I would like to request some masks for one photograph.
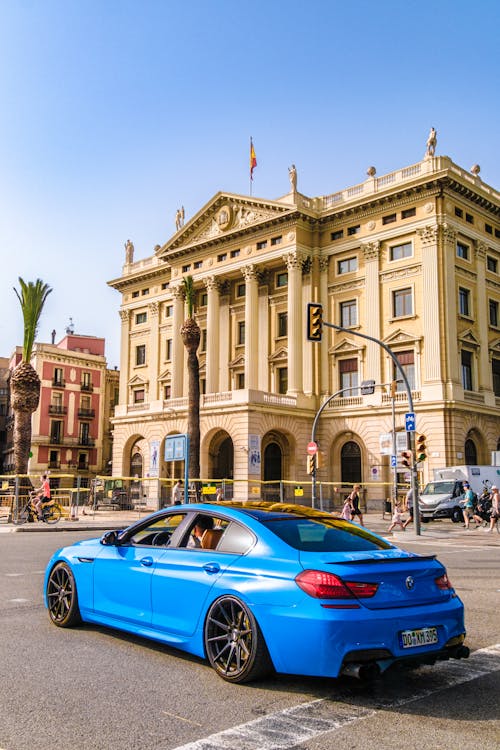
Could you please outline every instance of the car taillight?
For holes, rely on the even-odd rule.
[[[334,574],[322,571],[312,570],[306,570],[299,574],[295,579],[298,586],[310,596],[321,599],[342,599],[365,598],[372,597],[376,592],[378,588],[378,584],[353,581],[344,581]]]
[[[435,579],[435,582],[438,588],[442,590],[448,590],[453,588],[453,587],[446,573]]]

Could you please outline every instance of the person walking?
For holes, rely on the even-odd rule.
[[[406,507],[409,513],[408,519],[404,522],[403,527],[403,531],[411,523],[413,522],[414,518],[413,519],[414,513],[414,497],[413,490],[411,487],[406,494]]]
[[[464,507],[463,509],[464,525],[467,530],[470,529],[470,521],[474,516],[474,494],[469,484],[465,482],[463,483],[464,493]]]
[[[351,518],[352,522],[357,516],[359,519],[360,526],[364,526],[363,520],[363,516],[360,507],[360,499],[359,494],[360,486],[359,484],[355,484],[352,491],[349,496],[349,499],[352,507],[351,514]]]
[[[174,485],[172,489],[172,497],[171,495],[172,504],[177,505],[182,504],[183,498],[183,482],[180,478]]]
[[[394,512],[393,512],[391,524],[388,529],[389,532],[393,530],[398,525],[404,532],[405,528],[402,516],[402,509],[399,503],[395,505]]]
[[[492,504],[490,522],[490,528],[483,530],[487,532],[492,532],[496,524],[498,534],[500,532],[498,522],[500,518],[500,494],[499,490],[497,486],[493,485],[491,488],[491,496]]]

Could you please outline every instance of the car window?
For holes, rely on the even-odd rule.
[[[249,530],[237,523],[231,522],[227,528],[217,547],[217,551],[243,555],[255,544],[255,537]]]
[[[155,520],[150,524],[137,531],[129,540],[130,544],[157,546],[168,546],[170,542],[170,537],[184,519],[186,514],[178,514],[168,515]]]
[[[296,550],[318,552],[351,551],[361,551],[391,548],[390,544],[376,537],[365,529],[353,524],[332,517],[331,521],[308,518],[295,518],[291,517],[272,520],[265,522],[267,528]]]
[[[188,547],[192,549],[216,549],[218,546],[229,524],[229,520],[207,513],[197,513],[182,539],[180,546]]]

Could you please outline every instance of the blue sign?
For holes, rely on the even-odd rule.
[[[414,432],[416,429],[416,417],[414,412],[410,412],[405,414],[405,428],[406,432]]]
[[[393,468],[397,467],[397,458],[395,455],[391,455],[391,467]]]
[[[186,446],[187,440],[187,436],[183,434],[177,434],[179,435],[168,436],[165,440],[165,461],[173,461],[186,460],[187,456]]]

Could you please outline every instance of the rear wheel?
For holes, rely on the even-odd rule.
[[[462,511],[459,507],[455,507],[457,508],[454,508],[451,515],[451,519],[453,523],[459,523],[464,520],[463,519],[463,515]]]
[[[27,522],[29,518],[30,512],[28,506],[18,506],[14,505],[12,509],[12,522],[16,525],[21,525]]]
[[[231,596],[224,596],[214,602],[211,606],[207,615],[204,634],[205,650],[211,665],[220,677],[232,683],[242,683],[262,677],[272,669],[272,663],[260,628],[251,611],[239,600]]]
[[[52,570],[49,576],[46,589],[46,593],[49,615],[53,623],[59,627],[71,627],[80,623],[81,621],[76,585],[72,571],[66,563],[58,563]]]

